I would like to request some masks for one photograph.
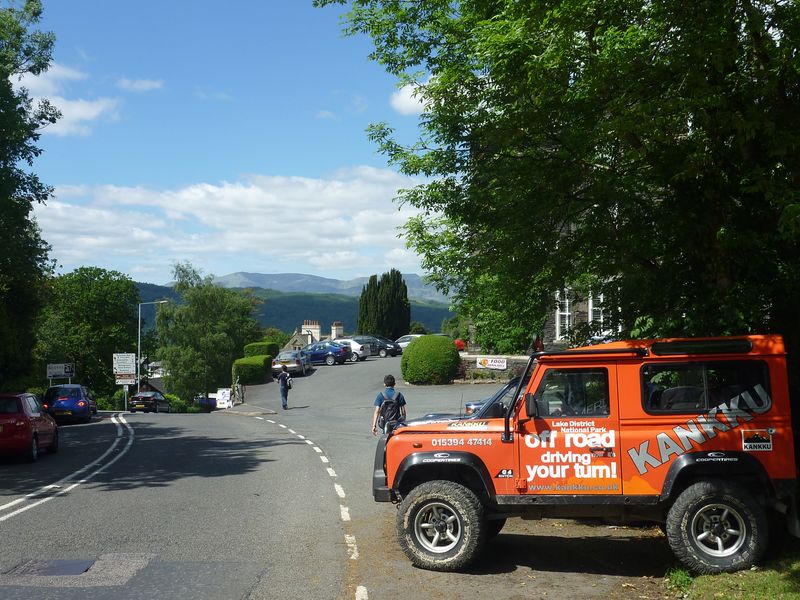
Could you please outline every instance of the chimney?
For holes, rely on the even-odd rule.
[[[309,339],[308,343],[312,343],[321,340],[321,327],[319,321],[313,320],[304,320],[302,329],[302,333],[306,335]]]
[[[344,330],[343,325],[341,321],[334,321],[331,327],[331,339],[335,339],[344,335]]]

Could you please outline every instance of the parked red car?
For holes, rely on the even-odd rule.
[[[57,423],[40,405],[35,395],[26,393],[14,394],[0,393],[0,456],[20,454],[27,458],[30,462],[36,461],[39,456],[41,449],[46,448],[51,452],[57,452],[59,443]]]

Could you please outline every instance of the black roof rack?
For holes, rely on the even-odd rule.
[[[537,352],[532,355],[534,358],[554,356],[600,355],[625,354],[630,354],[643,357],[648,355],[648,348],[635,347],[633,348],[613,348],[591,349],[580,349],[557,351],[545,351]]]
[[[678,341],[656,342],[652,344],[651,350],[654,355],[663,356],[682,354],[745,354],[750,352],[753,347],[751,340],[747,339],[726,339],[722,340],[684,340]]]

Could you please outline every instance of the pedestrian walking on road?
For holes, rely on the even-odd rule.
[[[393,375],[389,374],[384,377],[384,385],[385,389],[378,393],[375,399],[374,404],[375,408],[373,416],[373,435],[377,436],[379,431],[384,433],[390,430],[388,427],[405,420],[406,414],[406,400],[401,392],[397,392],[394,388],[396,382]]]
[[[282,365],[281,372],[278,377],[282,408],[285,410],[288,409],[288,393],[292,386],[292,380],[288,372],[286,365]]]

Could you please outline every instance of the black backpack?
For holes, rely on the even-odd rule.
[[[378,427],[382,429],[385,428],[386,423],[401,420],[401,414],[399,400],[402,396],[401,392],[396,392],[394,396],[390,398],[386,395],[384,391],[380,391],[383,398],[379,411]]]

